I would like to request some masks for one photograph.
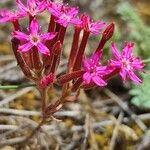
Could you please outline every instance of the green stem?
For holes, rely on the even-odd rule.
[[[29,87],[36,86],[36,84],[24,84],[22,85],[0,85],[0,90],[6,90],[9,89],[7,90],[12,89],[17,89]]]
[[[148,59],[143,60],[144,63],[150,63],[150,58]]]

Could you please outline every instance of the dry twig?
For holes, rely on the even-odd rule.
[[[27,87],[27,88],[19,90],[19,91],[12,95],[8,97],[7,97],[4,99],[0,101],[0,107],[1,107],[6,104],[12,101],[18,97],[24,94],[28,93],[28,92],[33,90],[33,87]]]
[[[118,133],[119,127],[123,119],[123,113],[122,111],[119,115],[118,120],[116,122],[115,128],[114,128],[111,140],[110,145],[110,150],[114,150],[116,140]]]
[[[105,89],[104,92],[116,102],[127,114],[131,116],[131,117],[138,125],[144,132],[147,130],[147,127],[139,117],[129,108],[127,104],[123,102],[120,98],[108,89]]]

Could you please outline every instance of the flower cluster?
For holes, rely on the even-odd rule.
[[[58,2],[56,3],[49,0],[29,0],[24,4],[22,0],[15,0],[18,7],[17,11],[13,12],[3,9],[0,13],[0,23],[12,22],[14,29],[12,33],[13,40],[12,41],[13,50],[17,60],[18,64],[27,78],[33,81],[41,90],[46,89],[49,87],[53,87],[53,84],[57,84],[62,85],[62,95],[61,99],[64,100],[56,102],[56,111],[61,108],[62,104],[63,103],[68,100],[74,101],[77,96],[80,89],[92,85],[102,87],[107,85],[107,80],[113,76],[119,74],[124,82],[128,76],[133,82],[140,83],[143,81],[138,78],[135,72],[143,71],[144,64],[142,62],[140,58],[133,55],[132,51],[134,47],[134,43],[132,42],[127,43],[121,52],[118,51],[115,43],[111,43],[111,48],[113,57],[109,60],[104,62],[104,64],[99,62],[102,57],[104,47],[108,40],[113,36],[115,24],[113,23],[108,25],[103,22],[95,22],[86,14],[78,15],[79,9],[78,7],[70,7],[66,4],[60,3]],[[60,61],[63,48],[63,43],[67,29],[70,24],[74,27],[73,41],[72,42],[70,53],[68,60],[67,69],[66,73],[62,75],[57,75],[57,70],[59,66]],[[91,57],[92,58],[87,58],[84,54],[89,37],[90,33],[94,36],[100,35],[101,38],[98,46]],[[41,29],[37,17],[40,14],[46,10],[50,17],[48,28],[46,33],[41,33]],[[24,17],[29,17],[29,25],[26,32],[22,32],[19,22]],[[48,110],[53,107],[50,106],[46,108]],[[72,92],[77,94],[72,97]]]

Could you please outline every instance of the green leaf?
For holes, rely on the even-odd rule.
[[[147,72],[147,73],[143,75],[143,84],[139,86],[136,85],[135,87],[134,85],[132,90],[130,90],[130,95],[134,96],[131,101],[131,103],[137,106],[137,107],[141,107],[146,109],[150,109],[150,72]]]

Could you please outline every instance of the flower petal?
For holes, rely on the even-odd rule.
[[[79,12],[79,8],[77,7],[73,7],[75,8],[70,8],[68,12],[66,13],[70,16],[74,16],[73,17],[77,16],[78,12]]]
[[[42,42],[49,40],[51,40],[58,34],[55,32],[52,32],[50,33],[41,34],[40,37],[40,38]]]
[[[137,58],[133,59],[131,66],[136,70],[142,70],[142,69],[145,65],[141,60],[140,58],[136,57]]]
[[[90,67],[89,61],[84,55],[83,60],[83,68],[86,70],[84,71],[88,71]]]
[[[139,84],[140,83],[142,83],[142,80],[137,77],[133,71],[129,71],[128,74],[129,78],[133,81]]]
[[[30,42],[29,42],[25,44],[24,44],[20,46],[19,46],[18,50],[22,52],[26,52],[30,50],[33,46],[34,45]]]
[[[98,73],[100,75],[105,75],[111,72],[112,70],[111,68],[111,70],[106,68],[109,68],[106,66],[99,66],[97,67],[96,68],[96,73]]]
[[[85,72],[87,73],[84,73],[83,78],[83,80],[85,84],[89,84],[91,80],[91,74],[89,72]]]
[[[16,0],[16,2],[19,8],[22,12],[26,12],[27,8],[25,7],[21,1],[22,0]]]
[[[56,22],[60,24],[61,25],[66,28],[68,26],[69,22],[69,21],[64,18],[62,19],[63,18],[59,18]]]
[[[122,52],[122,56],[127,57],[125,58],[130,58],[132,53],[132,51],[134,47],[134,44],[135,43],[131,42],[129,43],[123,48]]]
[[[34,0],[27,0],[27,7],[30,8],[36,8],[36,1]]]
[[[95,52],[92,56],[90,60],[91,61],[93,65],[97,65],[98,64],[100,59],[101,59],[103,52],[103,50],[98,50],[100,51]]]
[[[40,42],[37,44],[38,51],[43,54],[48,55],[50,55],[50,51],[49,50],[45,45]]]
[[[48,10],[53,16],[58,17],[62,14],[61,13],[62,3],[56,2],[55,3],[50,1],[49,2],[48,0],[47,5]]]
[[[17,31],[15,31],[12,33],[13,37],[14,37],[22,41],[26,41],[29,40],[29,36],[23,33],[24,32]]]
[[[106,26],[106,23],[102,23],[101,22],[97,23],[91,23],[90,27],[90,31],[94,34],[96,34],[94,35],[100,34],[100,30]]]
[[[92,78],[93,82],[99,86],[106,86],[107,84],[105,81],[98,76],[93,76]]]
[[[0,18],[0,23],[5,23],[11,20],[10,19],[9,17],[2,17],[4,18]]]
[[[126,79],[127,71],[125,69],[121,69],[120,74],[121,77],[124,82]]]
[[[116,44],[114,43],[112,43],[111,46],[113,56],[118,60],[120,60],[121,56],[117,49]]]
[[[46,1],[42,0],[44,1],[40,3],[37,7],[37,13],[40,13],[44,11],[46,7],[45,2]]]
[[[40,30],[39,25],[36,19],[33,19],[30,25],[30,31],[32,35],[37,35],[38,34]]]
[[[114,67],[120,68],[122,64],[121,62],[112,60],[109,60],[109,64]]]
[[[76,25],[80,25],[82,22],[77,18],[72,18],[70,21],[71,24]]]

